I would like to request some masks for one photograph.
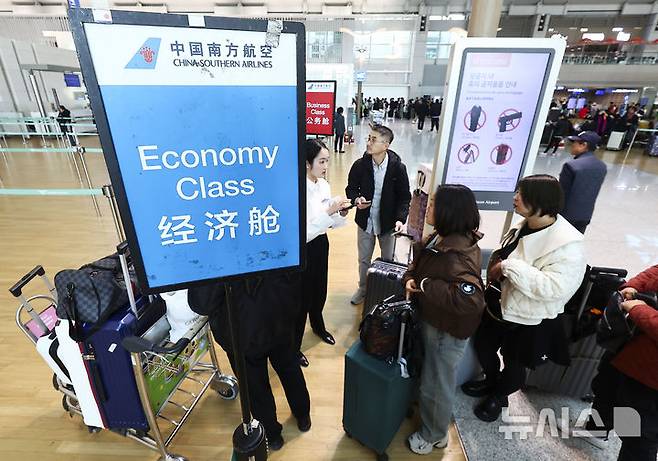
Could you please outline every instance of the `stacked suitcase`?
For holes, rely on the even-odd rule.
[[[347,352],[345,358],[343,417],[343,427],[348,437],[353,438],[376,452],[378,461],[388,461],[386,450],[399,429],[404,419],[409,413],[417,384],[415,379],[406,374],[406,363],[402,360],[406,326],[402,320],[397,359],[390,362],[373,357],[367,353],[361,341],[357,340]]]

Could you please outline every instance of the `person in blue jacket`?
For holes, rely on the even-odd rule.
[[[606,164],[595,156],[594,152],[601,140],[600,136],[592,131],[586,131],[574,136],[570,136],[566,138],[571,142],[570,149],[574,159],[565,162],[558,178],[564,194],[564,207],[561,214],[565,219],[583,234],[591,221],[596,201],[607,172]]]

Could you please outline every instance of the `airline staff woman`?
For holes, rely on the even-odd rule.
[[[327,146],[321,141],[316,139],[308,139],[305,144],[307,176],[307,265],[303,275],[302,296],[302,309],[296,327],[296,339],[299,352],[300,364],[305,367],[310,363],[301,351],[301,347],[306,321],[307,313],[314,333],[327,343],[331,345],[335,344],[334,338],[326,329],[322,314],[327,295],[329,242],[326,233],[329,228],[334,228],[344,225],[347,212],[344,208],[348,207],[351,202],[343,197],[332,198],[329,184],[325,178],[328,167],[329,153]]]

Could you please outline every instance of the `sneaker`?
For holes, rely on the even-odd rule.
[[[441,449],[446,447],[448,443],[448,435],[436,442],[432,443],[427,441],[421,436],[419,432],[416,432],[409,436],[408,441],[409,447],[411,451],[417,454],[422,455],[430,454],[435,447]]]
[[[363,303],[365,299],[365,293],[362,289],[357,289],[357,290],[353,295],[350,301],[352,305],[357,305]]]
[[[608,445],[609,435],[606,430],[594,431],[586,430],[585,426],[571,426],[569,421],[564,422],[564,421],[561,417],[556,418],[557,428],[561,435],[566,435],[570,438],[574,438],[583,440],[595,447],[601,450],[606,449]],[[606,435],[602,435],[601,432],[606,432]],[[564,430],[566,427],[566,434],[564,434]]]

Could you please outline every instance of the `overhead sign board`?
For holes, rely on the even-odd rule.
[[[148,292],[164,291],[214,279],[226,279],[302,267],[305,236],[305,212],[304,159],[300,153],[303,140],[304,68],[304,29],[301,24],[285,22],[281,35],[267,34],[267,21],[205,17],[199,27],[189,27],[188,16],[111,11],[110,22],[95,22],[92,11],[76,9],[69,16],[103,149],[142,289]]]

